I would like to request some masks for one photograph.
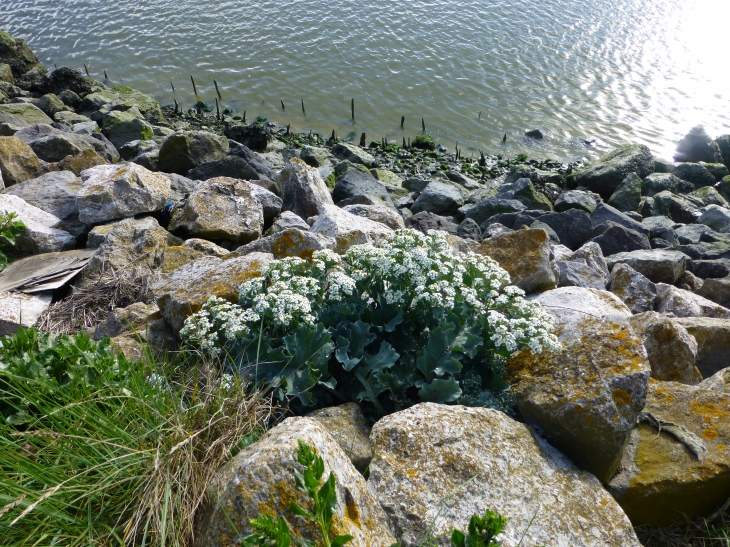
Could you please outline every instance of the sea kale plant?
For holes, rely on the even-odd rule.
[[[238,305],[212,297],[198,313],[188,318],[180,334],[187,343],[212,353],[227,355],[229,364],[255,383],[266,382],[281,399],[296,399],[305,406],[357,399],[375,417],[424,401],[504,408],[506,385],[499,374],[502,361],[518,349],[527,348],[536,353],[560,348],[553,334],[551,318],[539,305],[524,300],[521,289],[509,285],[509,274],[491,258],[473,253],[453,253],[444,233],[432,230],[427,236],[415,230],[399,230],[378,247],[363,245],[351,247],[343,257],[329,250],[315,252],[310,260],[289,258],[269,263],[261,276],[242,284]]]

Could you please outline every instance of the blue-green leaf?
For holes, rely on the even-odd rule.
[[[435,379],[429,384],[424,385],[418,392],[420,397],[423,401],[441,403],[453,402],[458,399],[462,392],[457,381],[451,377],[447,379]]]

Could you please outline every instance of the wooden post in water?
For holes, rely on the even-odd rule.
[[[506,143],[507,138],[507,134],[505,133],[503,137],[503,141],[502,139],[503,144]]]
[[[245,124],[246,124],[246,111],[244,111],[243,116],[242,123]]]
[[[426,131],[425,122],[423,118],[422,119],[422,129],[424,133]]]
[[[87,77],[90,77],[89,71],[86,64],[84,64],[85,71],[87,75]]]
[[[286,127],[286,135],[289,135],[290,133],[290,125],[292,124],[288,124]]]
[[[405,121],[405,116],[402,116],[401,119],[400,124],[401,130],[403,130]]]
[[[336,139],[335,129],[332,130],[331,139],[333,143],[334,143]]]
[[[105,81],[106,79],[108,82],[108,76],[106,70],[104,70]]]
[[[218,98],[215,98],[216,112],[216,119],[218,120],[222,119],[220,118],[220,114]]]
[[[354,98],[352,98],[351,101],[351,117],[354,122],[355,119],[355,107]]]
[[[179,107],[177,102],[175,98],[174,100],[175,109],[174,112],[176,114],[178,113],[178,109]]]
[[[404,135],[403,140],[402,148],[406,148],[406,139]]]
[[[171,88],[173,92],[174,93],[175,93],[175,89],[173,84],[171,80],[170,82]],[[106,76],[106,73],[105,74]]]
[[[198,94],[197,89],[193,76],[191,75],[190,77],[194,91],[194,92],[196,99],[197,101],[198,99]]]
[[[306,115],[305,108],[303,98],[301,101],[302,112],[305,117]]]
[[[285,106],[282,99],[281,101],[280,99],[282,110],[285,111]]]
[[[222,101],[222,97],[216,80],[214,80],[214,84],[218,98],[218,99]]]
[[[480,121],[481,117],[481,111],[479,111],[478,118]]]
[[[361,135],[360,140],[360,147],[366,148],[366,133],[363,132]]]

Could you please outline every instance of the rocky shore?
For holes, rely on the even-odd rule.
[[[150,287],[141,300],[96,316],[93,323],[67,325],[68,330],[87,328],[98,339],[109,337],[124,354],[139,358],[143,342],[161,349],[176,350],[183,322],[213,296],[236,302],[240,285],[273,260],[329,249],[341,254],[354,245],[373,244],[398,229],[445,230],[455,253],[477,253],[494,258],[509,273],[513,283],[552,314],[562,352],[534,355],[524,350],[511,357],[505,372],[519,421],[494,410],[423,403],[368,425],[354,403],[287,420],[232,459],[219,475],[220,505],[209,507],[199,545],[232,545],[228,518],[244,527],[263,505],[274,505],[286,514],[291,493],[275,485],[300,437],[313,444],[338,478],[338,523],[356,538],[351,545],[417,545],[438,514],[437,533],[465,526],[469,516],[488,507],[510,518],[504,546],[639,546],[634,526],[673,527],[695,518],[723,519],[730,489],[730,134],[713,139],[697,127],[678,143],[674,161],[653,157],[646,145],[628,144],[589,165],[484,156],[468,158],[421,135],[406,143],[371,142],[364,146],[318,135],[294,134],[263,120],[249,124],[233,117],[162,107],[151,97],[125,86],[109,87],[65,66],[49,72],[24,43],[0,33],[0,211],[15,212],[27,227],[10,250],[16,258],[0,276],[0,333],[11,334],[20,326],[51,325],[54,312],[109,271],[136,270],[136,284]],[[475,476],[474,482],[446,508],[440,506],[454,488]]]

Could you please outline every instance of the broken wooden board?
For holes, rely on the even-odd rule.
[[[13,290],[25,293],[33,293],[53,290],[62,287],[81,271],[95,253],[96,249],[81,249],[68,251],[41,254],[28,257],[9,264],[5,270],[0,273],[0,292]]]

